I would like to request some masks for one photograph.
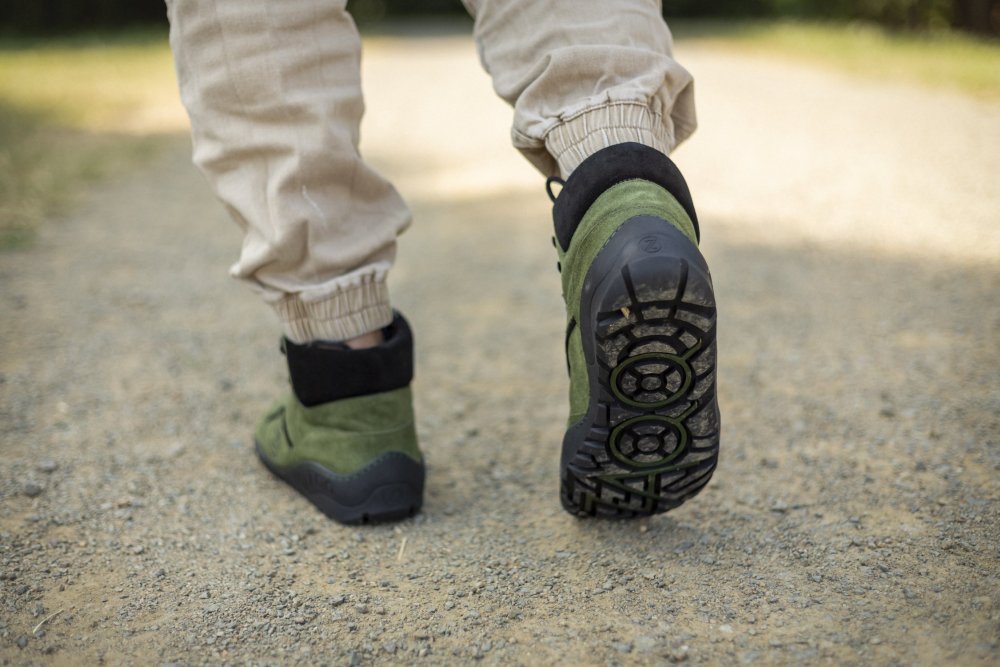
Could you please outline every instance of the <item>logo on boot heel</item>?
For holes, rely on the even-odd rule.
[[[653,254],[660,252],[662,249],[662,242],[658,236],[648,235],[639,240],[639,248],[646,253]]]

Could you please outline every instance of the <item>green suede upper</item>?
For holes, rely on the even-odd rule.
[[[659,217],[670,223],[697,245],[697,240],[694,225],[681,204],[665,189],[657,184],[641,179],[634,179],[618,183],[601,194],[589,208],[574,233],[568,249],[557,246],[561,268],[563,294],[566,304],[568,321],[579,321],[581,293],[587,273],[598,254],[622,224],[635,216],[646,215]],[[583,418],[589,405],[589,386],[580,330],[578,326],[573,329],[568,341],[567,352],[570,370],[570,414],[568,423],[571,425]]]
[[[315,461],[338,475],[354,473],[386,452],[402,452],[418,462],[423,461],[417,443],[410,387],[386,392],[338,400],[312,407],[303,406],[292,394],[281,400],[264,415],[255,432],[257,441],[270,463],[284,469],[306,461]]]

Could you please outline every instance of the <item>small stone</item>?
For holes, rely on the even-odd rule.
[[[58,468],[58,464],[52,460],[43,460],[36,466],[38,471],[48,474],[55,472]]]
[[[447,600],[444,604],[445,611],[446,610],[450,610],[454,608],[455,607],[455,603],[451,600]]]
[[[369,610],[368,606],[364,604],[356,604],[355,609],[358,613],[362,614],[366,614],[370,611]]]
[[[16,644],[20,649],[24,649],[27,646],[28,640],[27,636],[23,635],[19,635],[16,640]]]
[[[634,645],[636,650],[642,653],[652,653],[656,650],[658,642],[655,638],[648,636],[640,636],[635,639]]]
[[[633,648],[633,643],[626,641],[624,642],[614,642],[612,645],[614,649],[620,653],[626,654],[631,652]]]
[[[683,645],[670,653],[668,656],[669,661],[677,663],[684,662],[688,659],[688,653],[689,649],[687,645]]]
[[[330,600],[330,605],[333,607],[338,607],[346,602],[346,597],[343,595],[334,595]]]
[[[30,481],[25,483],[22,490],[25,495],[29,497],[36,497],[42,494],[44,489],[41,485],[32,481]]]
[[[142,554],[145,550],[143,545],[135,545],[131,550],[133,554],[138,555]]]
[[[389,641],[384,643],[382,647],[383,651],[391,655],[396,653],[397,647],[394,641]]]

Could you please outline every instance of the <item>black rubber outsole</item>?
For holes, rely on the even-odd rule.
[[[720,422],[716,394],[716,307],[710,274],[706,263],[696,246],[668,222],[652,216],[639,216],[626,221],[607,242],[588,271],[582,292],[579,326],[588,373],[590,402],[586,416],[567,430],[563,442],[561,492],[562,506],[575,515],[615,518],[641,517],[668,511],[698,493],[710,480],[718,460]]]
[[[348,475],[337,474],[314,462],[306,462],[286,469],[273,465],[262,450],[259,443],[255,441],[255,450],[262,463],[277,477],[290,485],[330,518],[343,524],[352,525],[398,521],[415,515],[421,509],[425,477],[425,466],[400,452],[390,452],[382,455],[355,473]]]

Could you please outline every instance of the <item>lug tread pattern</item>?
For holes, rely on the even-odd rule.
[[[588,359],[591,382],[591,402],[586,431],[563,467],[561,496],[564,507],[573,514],[624,519],[652,515],[675,508],[699,492],[709,482],[718,461],[720,421],[716,395],[716,307],[710,276],[685,258],[659,255],[627,260],[596,289],[590,326],[581,326],[581,333],[593,336],[593,359]]]

